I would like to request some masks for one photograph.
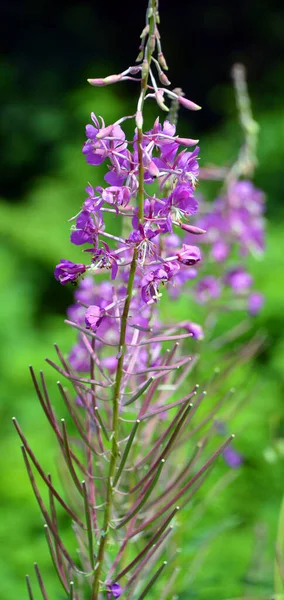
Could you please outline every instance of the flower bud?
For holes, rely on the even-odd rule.
[[[142,79],[146,79],[144,78],[147,77],[149,69],[149,64],[147,60],[145,59],[144,58],[142,65]]]
[[[174,139],[176,140],[175,141],[180,144],[186,146],[193,146],[197,144],[198,144],[199,140],[196,140],[188,138],[183,138],[178,137]]]
[[[147,24],[143,30],[140,36],[141,40],[142,39],[146,37],[147,34],[148,36],[149,30],[149,25]]]
[[[167,112],[169,111],[169,109],[164,102],[163,95],[162,93],[158,91],[159,92],[155,92],[155,96],[158,106],[163,110]]]
[[[143,117],[141,109],[140,111],[139,109],[136,113],[135,119],[137,127],[137,128],[141,130],[143,126]]]
[[[113,125],[109,125],[109,126],[102,128],[96,136],[97,139],[101,139],[110,135],[111,135],[113,129]]]
[[[94,86],[99,86],[99,87],[108,85],[116,83],[121,80],[122,76],[122,74],[116,74],[118,75],[113,74],[115,75],[111,75],[104,78],[88,79],[87,82]]]
[[[135,62],[141,62],[143,58],[144,54],[144,49],[142,46],[141,49],[137,57]]]
[[[163,70],[168,70],[168,67],[166,61],[162,52],[159,52],[158,55],[158,61]]]
[[[169,86],[171,83],[165,74],[161,70],[159,73],[159,79],[162,84],[162,85]]]
[[[154,177],[158,177],[159,175],[159,170],[156,164],[151,160],[147,166],[147,168],[150,174]]]
[[[150,36],[148,42],[148,47],[150,52],[153,53],[155,49],[156,42],[156,38],[155,34],[154,34]]]
[[[102,78],[98,78],[94,79],[90,79],[86,80],[89,81],[87,82],[94,86],[99,86],[97,87],[104,86],[105,84],[104,79]]]
[[[178,100],[181,105],[190,110],[196,111],[201,109],[201,107],[193,102],[182,96],[178,96]]]
[[[192,234],[197,235],[205,234],[206,232],[206,230],[200,228],[189,224],[185,224],[181,223],[180,225],[181,229],[187,232]]]

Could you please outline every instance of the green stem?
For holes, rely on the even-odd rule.
[[[138,254],[137,248],[135,248],[131,265],[128,283],[127,294],[121,319],[121,327],[119,345],[120,356],[119,356],[116,374],[116,379],[114,388],[113,403],[112,432],[112,437],[111,460],[110,458],[107,486],[106,502],[104,515],[103,528],[101,535],[96,562],[93,586],[92,600],[98,600],[100,577],[103,564],[103,560],[109,532],[109,525],[111,517],[111,512],[113,500],[113,482],[115,473],[115,469],[118,456],[118,445],[117,440],[118,436],[119,414],[119,401],[124,361],[126,349],[125,343],[127,322],[132,295]]]
[[[117,460],[119,453],[117,440],[118,436],[119,416],[119,401],[124,361],[126,349],[125,343],[127,322],[132,295],[138,255],[137,246],[134,251],[129,277],[127,290],[127,294],[121,319],[121,327],[119,345],[119,349],[120,355],[118,360],[114,390],[113,401],[112,432],[112,444],[107,485],[106,501],[103,525],[98,551],[93,584],[92,600],[98,600],[100,584],[100,579],[103,563],[104,555],[109,533],[109,525],[111,517],[113,498],[113,484]],[[145,52],[144,63],[144,69],[142,74],[141,91],[139,102],[139,109],[142,113],[146,94],[151,60],[154,49],[153,38],[155,31],[157,7],[157,0],[150,0],[148,10],[149,34]],[[143,142],[143,130],[142,125],[138,128],[138,161],[139,165],[138,182],[138,212],[139,222],[143,224],[144,216],[144,172],[142,142]]]

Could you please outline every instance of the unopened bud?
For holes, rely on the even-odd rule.
[[[159,175],[159,170],[157,166],[154,162],[155,161],[150,161],[148,165],[147,164],[147,168],[150,174],[154,177],[158,177]]]
[[[150,36],[148,42],[148,48],[151,53],[153,53],[155,49],[156,42],[156,38],[155,34],[154,34]]]
[[[142,39],[148,34],[149,30],[149,25],[147,24],[143,30],[140,36],[141,40]]]
[[[94,86],[104,86],[116,83],[121,80],[122,76],[121,74],[117,75],[111,75],[104,78],[88,79],[87,82]]]
[[[165,74],[161,70],[159,73],[159,79],[162,84],[166,86],[169,86],[171,83]]]
[[[149,64],[147,60],[148,59],[144,59],[142,65],[142,70],[141,75],[142,73],[142,79],[144,79],[148,76],[149,68]]]
[[[104,79],[102,78],[98,78],[94,79],[90,79],[86,80],[89,81],[87,82],[94,86],[104,86],[105,84]]]
[[[200,228],[189,224],[185,224],[181,223],[180,224],[181,229],[189,233],[197,235],[205,234],[206,232],[206,230]]]
[[[122,78],[122,74],[116,74],[118,75],[113,75],[107,76],[104,80],[106,84],[106,85],[111,84],[118,82]]]
[[[140,66],[132,66],[134,67],[130,67],[129,70],[129,74],[136,74],[140,72],[141,70]]]
[[[162,52],[159,52],[158,55],[158,61],[163,70],[168,70],[168,67],[164,56]]]
[[[144,54],[144,50],[143,46],[142,46],[140,51],[137,57],[135,62],[141,62],[143,58]]]
[[[190,110],[196,111],[201,109],[201,107],[193,102],[182,96],[178,96],[178,100],[181,105]]]
[[[162,93],[158,91],[159,92],[155,92],[155,96],[158,106],[163,110],[167,112],[169,111],[169,109],[164,102],[163,95]]]
[[[111,135],[113,129],[113,125],[109,125],[109,126],[102,128],[96,136],[97,139],[101,139],[106,137],[110,135]]]
[[[179,137],[175,138],[175,141],[180,144],[186,146],[192,146],[196,145],[199,141],[200,140],[196,140],[188,138],[182,138]]]
[[[141,130],[143,126],[143,117],[141,109],[140,111],[139,109],[136,113],[135,119],[137,127],[137,128]]]

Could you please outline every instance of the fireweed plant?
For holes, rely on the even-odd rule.
[[[253,118],[246,83],[244,66],[236,64],[232,71],[241,123],[244,133],[244,143],[238,158],[233,167],[227,170],[209,169],[201,169],[200,178],[220,177],[225,179],[220,195],[212,203],[207,203],[201,199],[199,203],[199,209],[195,224],[206,231],[200,238],[203,250],[203,265],[199,272],[201,276],[194,287],[194,296],[198,303],[209,304],[212,310],[245,310],[252,316],[256,316],[262,307],[264,299],[262,294],[253,289],[253,278],[245,265],[246,260],[249,255],[260,256],[264,249],[264,217],[265,199],[262,191],[255,188],[252,182],[247,178],[252,176],[257,163],[256,152],[258,129],[258,125]],[[185,238],[185,243],[192,243],[192,237],[189,233]]]
[[[249,182],[238,181],[243,169],[227,172],[223,196],[200,214],[195,190],[199,174],[197,141],[179,136],[175,123],[179,106],[195,111],[200,107],[184,97],[181,90],[170,91],[166,62],[161,49],[157,0],[150,0],[137,63],[120,74],[88,81],[92,86],[104,86],[127,80],[135,80],[141,88],[135,114],[121,118],[113,124],[107,124],[93,113],[87,126],[83,154],[91,168],[104,163],[106,171],[104,188],[93,183],[86,188],[87,196],[77,215],[72,217],[71,243],[84,247],[84,261],[75,263],[63,258],[55,268],[55,277],[63,285],[75,283],[75,304],[69,308],[67,323],[78,332],[78,339],[67,360],[56,345],[60,365],[46,359],[66,380],[66,388],[58,381],[58,388],[70,416],[70,423],[58,420],[51,402],[43,373],[37,378],[31,367],[31,375],[40,403],[57,439],[62,457],[60,468],[66,493],[65,497],[55,488],[51,477],[40,465],[16,419],[14,423],[22,442],[22,451],[29,478],[45,522],[44,528],[52,560],[63,589],[63,597],[75,600],[94,600],[124,597],[140,600],[150,594],[159,577],[164,577],[163,598],[172,597],[172,588],[176,574],[177,549],[173,540],[177,512],[191,501],[221,454],[233,468],[239,466],[241,458],[229,445],[232,439],[222,421],[215,421],[216,411],[230,402],[231,390],[198,419],[200,405],[205,402],[205,392],[196,384],[190,385],[188,377],[197,362],[197,354],[186,354],[187,339],[199,340],[204,336],[201,326],[190,320],[163,324],[159,314],[159,304],[165,287],[176,297],[189,282],[194,295],[201,301],[214,294],[210,264],[224,265],[213,285],[229,287],[244,300],[244,293],[251,285],[250,275],[242,272],[240,267],[228,268],[227,258],[237,244],[241,256],[253,245],[262,246],[258,228],[263,196]],[[75,556],[66,546],[59,532],[57,512],[58,504],[71,520],[77,547]],[[151,129],[144,131],[144,103],[152,98],[169,117],[162,124],[157,117]],[[49,509],[43,499],[35,477],[36,471],[49,490]],[[134,135],[131,140],[123,131],[124,121],[133,119]],[[42,597],[49,600],[37,563],[35,569]],[[194,283],[200,261],[208,272]],[[204,237],[203,243],[205,260],[194,240]],[[245,347],[241,359],[247,360],[254,348]],[[207,389],[217,389],[214,375],[206,384]],[[256,312],[256,300],[249,297],[250,312]],[[28,575],[27,586],[30,600],[35,599]],[[115,233],[107,224],[115,222]]]

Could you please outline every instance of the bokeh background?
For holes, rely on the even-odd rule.
[[[24,575],[32,570],[33,561],[39,562],[52,598],[60,598],[44,538],[41,519],[24,470],[17,438],[11,424],[11,416],[16,415],[45,467],[55,471],[56,451],[30,382],[27,364],[43,369],[45,355],[53,356],[52,344],[57,341],[66,352],[74,336],[63,324],[65,309],[71,301],[72,290],[61,287],[53,278],[53,268],[61,257],[79,258],[69,250],[67,218],[76,213],[84,198],[84,188],[90,177],[90,171],[81,154],[85,124],[91,111],[102,114],[107,122],[133,112],[136,89],[131,83],[103,89],[89,88],[86,79],[121,71],[134,62],[144,18],[145,2],[115,2],[10,0],[1,7],[1,38],[3,49],[0,72],[1,193],[0,216],[1,249],[0,372],[1,387],[0,486],[1,517],[0,600],[25,599]],[[160,7],[163,45],[172,84],[181,86],[189,98],[204,107],[198,114],[182,112],[179,128],[183,135],[200,139],[202,164],[230,165],[238,153],[242,135],[239,127],[230,75],[232,64],[237,61],[246,65],[254,115],[261,127],[255,183],[267,194],[267,250],[263,261],[250,261],[257,286],[266,296],[266,305],[252,328],[266,333],[265,347],[251,365],[243,367],[241,382],[253,374],[255,386],[249,406],[244,406],[238,418],[236,447],[244,456],[244,464],[234,482],[212,500],[193,531],[189,520],[180,528],[191,534],[180,541],[186,547],[181,555],[183,578],[178,592],[181,599],[224,600],[235,597],[268,597],[275,591],[274,550],[284,483],[284,416],[283,395],[284,335],[283,297],[284,141],[284,7],[282,2],[249,0],[232,3],[205,0],[201,3],[161,0]],[[188,312],[188,300],[185,296],[178,306],[171,304],[172,315]],[[46,371],[51,387],[55,388],[53,373]],[[208,195],[216,192],[214,185]]]

